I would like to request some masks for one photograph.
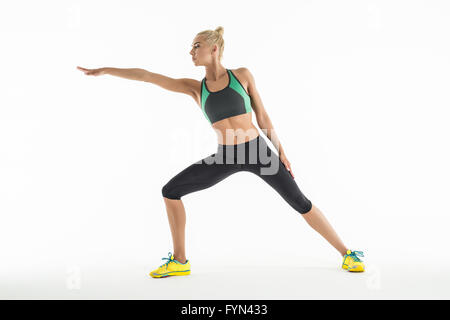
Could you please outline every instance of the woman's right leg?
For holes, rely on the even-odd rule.
[[[185,242],[185,233],[186,215],[184,207],[182,200],[170,199],[163,197],[165,204],[167,213],[172,236],[174,249],[174,259],[182,263],[186,263]]]
[[[222,163],[215,158],[217,154],[214,154],[191,165],[172,178],[162,189],[162,193],[165,204],[173,240],[174,258],[178,261],[183,263],[186,261],[185,242],[185,235],[186,215],[184,206],[181,197],[187,194],[208,188],[216,184],[232,174],[240,170],[240,164],[225,164],[222,157]]]

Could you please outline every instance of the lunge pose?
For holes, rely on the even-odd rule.
[[[186,258],[185,243],[186,212],[181,197],[211,187],[233,174],[242,171],[251,172],[268,184],[297,212],[305,219],[308,224],[328,241],[343,257],[341,267],[352,272],[364,271],[364,263],[358,258],[364,255],[361,251],[354,251],[346,247],[323,214],[304,194],[298,187],[284,149],[279,141],[267,112],[257,91],[253,75],[247,68],[227,69],[220,62],[223,54],[224,44],[222,26],[214,30],[206,30],[197,34],[193,41],[190,53],[195,66],[204,66],[206,74],[201,81],[188,78],[175,79],[139,68],[126,69],[110,68],[89,69],[77,67],[87,75],[97,75],[108,74],[134,80],[145,81],[175,92],[184,93],[192,97],[205,117],[217,134],[218,143],[216,152],[192,164],[173,177],[161,189],[166,208],[173,241],[173,255],[170,251],[166,262],[151,272],[150,276],[158,278],[176,275],[188,275],[191,271],[190,261]],[[253,113],[261,130],[270,140],[277,150],[278,155],[269,147],[252,122]]]

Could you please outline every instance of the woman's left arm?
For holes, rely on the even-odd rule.
[[[253,76],[250,71],[246,68],[242,68],[242,72],[247,80],[248,82],[248,92],[250,96],[251,100],[251,105],[257,120],[258,125],[264,133],[271,141],[277,150],[281,161],[285,166],[294,179],[290,163],[287,159],[283,148],[277,136],[274,128],[269,116],[266,111],[263,105],[262,100],[256,88],[255,81]]]

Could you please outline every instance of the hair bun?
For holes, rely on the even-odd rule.
[[[214,30],[217,32],[222,36],[224,32],[224,28],[221,26],[218,27]]]

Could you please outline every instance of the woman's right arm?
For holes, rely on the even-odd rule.
[[[121,77],[126,79],[142,81],[148,82],[159,86],[167,90],[187,94],[196,99],[196,88],[200,85],[199,81],[193,79],[185,78],[176,79],[165,76],[161,74],[155,73],[139,68],[115,68],[109,67],[94,69],[88,69],[80,67],[76,67],[87,75],[92,75],[96,76],[106,74]]]

